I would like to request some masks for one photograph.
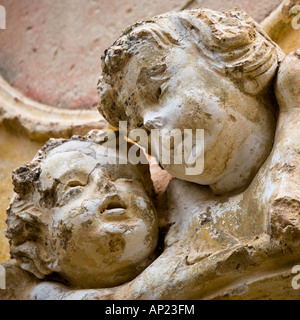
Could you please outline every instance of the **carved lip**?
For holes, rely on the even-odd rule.
[[[100,213],[109,216],[114,217],[118,217],[124,215],[126,211],[126,206],[124,202],[118,197],[109,197],[105,199],[100,209]]]
[[[126,209],[124,208],[113,208],[115,209],[106,210],[105,209],[104,214],[106,214],[113,218],[114,217],[118,217],[122,216],[126,213]]]

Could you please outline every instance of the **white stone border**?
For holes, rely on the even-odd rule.
[[[6,129],[16,131],[26,135],[31,139],[37,141],[45,141],[50,138],[68,138],[76,134],[82,135],[93,129],[103,129],[108,127],[107,123],[102,117],[96,109],[90,110],[77,110],[61,109],[39,103],[27,97],[10,85],[0,75],[0,125]]]

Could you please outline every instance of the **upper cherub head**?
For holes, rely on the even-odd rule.
[[[100,99],[99,110],[112,125],[118,127],[119,120],[128,121],[128,129],[144,128],[150,133],[152,129],[205,129],[205,170],[200,176],[186,176],[184,166],[160,164],[168,171],[177,178],[211,186],[217,192],[224,192],[243,187],[249,183],[269,153],[272,143],[275,124],[275,119],[268,107],[269,100],[265,97],[271,87],[279,62],[283,56],[282,51],[261,29],[253,19],[244,12],[232,11],[221,13],[206,9],[198,9],[179,12],[173,12],[140,22],[125,30],[121,37],[104,53],[102,67],[103,73],[98,86]]]
[[[104,132],[94,131],[85,137],[74,137],[70,140],[50,140],[32,162],[14,171],[13,180],[16,194],[8,210],[8,225],[7,236],[11,241],[11,255],[20,262],[22,268],[33,273],[39,278],[56,273],[74,286],[85,288],[108,287],[117,285],[132,279],[151,262],[151,257],[157,244],[158,230],[156,213],[151,200],[151,191],[152,187],[148,165],[119,164],[119,159],[124,156],[111,146],[99,142],[103,137]]]

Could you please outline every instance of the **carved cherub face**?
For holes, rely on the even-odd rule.
[[[156,213],[151,200],[142,181],[142,173],[134,166],[130,164],[126,165],[112,164],[103,165],[104,161],[115,158],[115,154],[104,158],[104,147],[93,142],[72,140],[51,150],[41,164],[39,180],[39,193],[34,196],[35,207],[40,206],[46,228],[44,239],[45,243],[43,254],[48,256],[51,263],[47,266],[52,272],[56,272],[74,286],[85,288],[95,288],[115,286],[132,279],[150,263],[158,238],[158,229]]]
[[[129,129],[140,127],[146,128],[151,138],[151,129],[166,129],[170,132],[174,129],[179,129],[183,137],[185,129],[193,129],[193,148],[189,149],[190,155],[182,156],[183,164],[174,164],[172,157],[175,151],[167,135],[161,135],[161,141],[165,148],[170,144],[171,152],[171,164],[165,164],[158,149],[160,142],[153,143],[156,147],[154,153],[160,155],[158,161],[174,177],[204,185],[209,185],[218,193],[224,193],[247,186],[264,161],[271,150],[275,125],[275,118],[270,108],[270,102],[265,95],[276,72],[280,51],[272,41],[266,38],[263,33],[250,17],[240,12],[230,12],[223,14],[208,10],[193,10],[180,13],[167,14],[133,27],[130,31],[125,31],[123,36],[106,52],[103,61],[104,74],[99,86],[100,100],[99,110],[113,125],[117,126],[117,117],[129,122]],[[204,171],[198,175],[186,175],[186,168],[192,165],[189,159],[197,160],[202,154],[201,146],[196,153],[196,129],[205,129]],[[118,55],[122,56],[122,48],[125,56],[127,51],[128,61],[118,74],[114,68],[114,61],[118,61]]]
[[[171,164],[164,164],[161,152],[158,160],[164,169],[177,178],[205,185],[211,185],[216,191],[221,193],[245,186],[257,171],[271,149],[275,122],[274,116],[262,101],[241,91],[229,78],[223,76],[211,67],[206,58],[200,55],[194,45],[182,48],[174,47],[169,52],[161,66],[157,65],[157,59],[142,50],[129,64],[124,80],[128,87],[128,96],[133,95],[138,102],[135,110],[143,120],[143,124],[152,139],[151,129],[166,129],[170,132],[175,129],[179,129],[183,138],[185,129],[193,129],[193,148],[186,150],[189,155],[182,156],[183,164],[174,164],[176,145],[170,144],[169,135],[160,135],[162,145],[166,148],[171,147]],[[205,149],[204,172],[199,175],[187,175],[185,170],[202,156],[201,141],[196,140],[196,129],[204,129],[205,135]],[[143,85],[130,86],[132,84],[138,84],[141,79],[141,72],[146,77],[143,81]],[[156,149],[151,150],[159,154],[160,141],[155,142]],[[197,142],[199,152],[193,154],[197,147]],[[143,68],[139,61],[144,61]],[[189,158],[194,160],[189,162]],[[225,178],[223,182],[219,181]]]

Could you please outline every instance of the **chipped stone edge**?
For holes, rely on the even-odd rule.
[[[69,138],[73,135],[83,135],[93,129],[104,129],[108,127],[107,122],[102,118],[97,109],[91,110],[77,110],[61,109],[39,103],[27,97],[10,85],[0,75],[0,126],[9,131],[28,136],[28,138],[35,141],[44,142],[50,138]]]

